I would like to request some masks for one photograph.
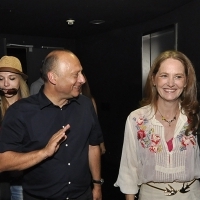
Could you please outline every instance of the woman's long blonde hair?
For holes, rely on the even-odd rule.
[[[19,99],[28,97],[30,95],[28,86],[26,82],[22,77],[23,76],[19,75],[20,84],[18,93],[19,97]],[[0,105],[1,109],[1,120],[2,120],[6,112],[6,111],[10,105],[9,104],[6,98],[4,97],[6,96],[0,96],[1,98],[1,102],[0,100],[1,106]]]

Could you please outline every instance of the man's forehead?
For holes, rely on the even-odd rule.
[[[66,70],[72,73],[77,72],[78,72],[82,71],[82,67],[80,63],[78,62],[79,63],[71,62],[60,62],[58,66],[58,69],[62,71],[66,71]]]
[[[73,72],[76,72],[77,73],[82,71],[83,70],[81,65],[80,64],[78,65],[73,65],[68,69],[72,69],[69,71]]]

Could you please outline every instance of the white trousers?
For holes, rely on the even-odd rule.
[[[190,187],[190,188],[186,190],[190,190],[190,191],[186,193],[182,193],[178,192],[174,195],[172,196],[166,196],[164,192],[155,188],[151,187],[146,184],[142,184],[140,189],[139,200],[200,200],[200,183],[197,179]],[[159,188],[166,189],[166,187],[169,188],[168,184],[174,188],[175,190],[179,190],[183,187],[183,183],[179,183],[176,182],[172,183],[148,183],[151,185]]]

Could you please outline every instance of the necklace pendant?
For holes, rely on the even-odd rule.
[[[176,115],[173,118],[172,120],[168,120],[162,115],[159,110],[158,111],[160,114],[161,115],[161,119],[169,124],[170,127],[172,122],[176,120],[176,115],[177,115],[177,112]],[[178,111],[177,111],[178,112]]]

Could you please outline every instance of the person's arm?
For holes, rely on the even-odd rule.
[[[104,142],[103,142],[99,144],[101,145],[100,146],[101,154],[105,154],[106,150]],[[93,97],[92,99],[91,99],[96,113],[97,115],[97,108],[96,103]]]
[[[103,142],[99,144],[101,145],[100,146],[101,154],[105,154],[106,150],[104,142]]]
[[[135,195],[131,194],[126,194],[125,197],[126,200],[134,200],[135,199]]]
[[[137,137],[137,127],[133,125],[133,120],[135,115],[131,114],[130,114],[127,119],[125,127],[124,136],[123,146],[122,151],[120,165],[117,181],[113,186],[120,187],[120,191],[125,194],[126,200],[134,200],[139,188],[138,187],[138,156],[137,151],[138,151],[136,143]]]
[[[99,145],[95,146],[93,146],[89,145],[89,163],[90,169],[92,176],[93,180],[100,180],[101,178],[101,163],[100,165],[101,155]],[[101,185],[99,184],[95,184],[94,182],[93,195],[93,200],[102,200]]]
[[[19,170],[23,170],[31,167],[39,163],[47,158],[52,156],[58,149],[60,145],[67,137],[65,134],[65,132],[71,127],[68,125],[66,126],[60,130],[51,137],[48,143],[43,149],[30,152],[26,153],[20,153],[11,151],[7,151],[3,153],[0,153],[0,172],[6,171]]]

